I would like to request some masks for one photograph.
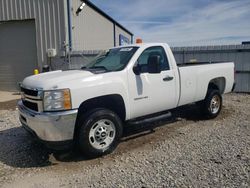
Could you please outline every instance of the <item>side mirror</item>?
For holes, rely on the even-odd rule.
[[[148,73],[155,74],[161,73],[160,58],[160,56],[158,55],[151,55],[150,57],[149,55],[148,62]]]
[[[140,65],[136,64],[138,65],[136,65],[133,67],[133,71],[136,75],[140,75],[141,73],[141,69]]]

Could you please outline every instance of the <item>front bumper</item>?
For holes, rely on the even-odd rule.
[[[22,101],[18,101],[18,106],[20,117],[19,117],[22,124],[25,129],[29,132],[36,136],[36,137],[43,142],[47,142],[51,145],[55,145],[52,143],[68,143],[72,141],[73,141],[75,125],[78,110],[74,110],[59,112],[43,113],[35,112],[27,108],[23,105]]]

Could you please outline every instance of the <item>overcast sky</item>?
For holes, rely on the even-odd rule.
[[[144,42],[166,42],[173,46],[209,45],[226,44],[238,44],[242,41],[250,40],[250,0],[90,0],[96,5],[109,15],[123,25],[135,35],[135,38],[139,37],[143,39]]]

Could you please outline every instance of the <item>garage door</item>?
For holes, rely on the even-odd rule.
[[[36,67],[37,69],[37,55],[35,27],[35,22],[31,20],[27,21],[0,22],[0,90],[5,91],[16,91],[18,87],[17,88],[17,83],[22,81],[25,77],[31,75]]]

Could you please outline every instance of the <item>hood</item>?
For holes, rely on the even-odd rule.
[[[69,71],[56,71],[30,76],[24,79],[22,85],[27,88],[41,89],[45,90],[56,89],[62,84],[69,81],[77,79],[83,79],[85,78],[94,75],[90,72],[81,70],[71,70]]]

